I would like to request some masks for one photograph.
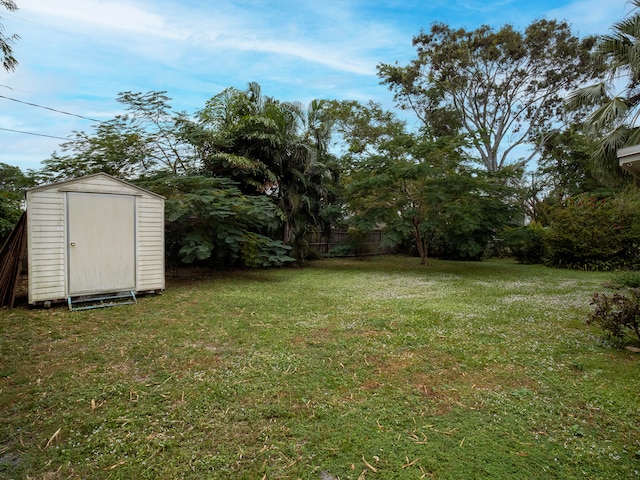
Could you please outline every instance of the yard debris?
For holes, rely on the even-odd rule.
[[[410,462],[409,461],[408,457],[405,457],[407,463],[402,466],[403,469],[413,466],[414,464],[420,460],[420,457],[419,457],[414,460]]]
[[[366,467],[367,466],[372,472],[377,473],[377,468],[372,465],[365,459],[364,455],[363,454],[362,459],[364,463]]]
[[[24,256],[26,251],[27,242],[26,213],[25,211],[20,218],[14,229],[1,247],[0,252],[0,307],[6,306],[10,308],[14,307],[20,276]]]
[[[454,428],[448,431],[441,431],[434,428],[432,427],[434,426],[429,426],[429,428],[437,433],[448,435],[451,435],[455,433],[458,429],[459,428]]]
[[[46,444],[44,448],[48,448],[53,442],[55,440],[58,438],[61,431],[61,428],[59,428],[51,437]]]
[[[121,460],[121,461],[109,467],[104,468],[103,471],[108,471],[113,470],[125,464],[126,462],[126,460]]]
[[[419,466],[422,476],[419,478],[423,479],[428,477],[430,478],[436,476],[431,472],[425,471],[422,466]]]
[[[413,442],[420,445],[424,445],[428,443],[428,437],[422,432],[420,432],[423,438],[422,439],[418,437],[415,433],[410,433],[409,437]]]

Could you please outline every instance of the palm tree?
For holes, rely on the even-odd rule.
[[[281,212],[283,217],[282,241],[293,248],[292,255],[299,260],[303,260],[306,252],[305,238],[310,229],[319,226],[322,222],[320,212],[330,196],[330,186],[336,179],[327,163],[330,158],[327,149],[331,130],[330,120],[318,102],[312,102],[307,109],[300,102],[278,102],[267,104],[264,113],[275,127],[271,167],[276,174],[277,180],[270,193]]]
[[[605,73],[601,81],[574,91],[569,95],[567,106],[571,109],[590,109],[585,123],[602,138],[598,148],[594,154],[594,171],[602,177],[612,179],[621,179],[622,172],[618,165],[616,152],[619,148],[640,143],[640,0],[629,0],[633,8],[626,17],[613,25],[610,34],[599,37],[596,47],[596,55],[602,66]],[[616,89],[623,85],[622,89],[616,93]]]
[[[293,255],[300,259],[304,257],[304,234],[310,227],[319,224],[319,211],[328,191],[327,183],[332,179],[324,163],[330,130],[316,101],[307,109],[299,102],[284,102],[262,95],[260,87],[257,83],[250,83],[247,90],[228,89],[210,100],[199,114],[200,125],[205,129],[198,146],[201,152],[204,169],[208,175],[227,174],[240,183],[242,190],[248,194],[266,194],[279,209],[282,221],[278,233],[283,242],[293,248]]]

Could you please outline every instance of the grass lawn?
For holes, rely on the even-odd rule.
[[[559,270],[494,261],[478,263],[434,261],[432,267],[421,267],[414,258],[384,257],[365,260],[329,260],[313,263],[309,268],[235,272],[191,279],[169,279],[165,294],[142,298],[137,305],[76,312],[64,308],[0,310],[0,478],[31,479],[319,479],[621,479],[640,478],[640,355],[609,344],[599,328],[585,325],[592,293],[603,290],[610,274]]]

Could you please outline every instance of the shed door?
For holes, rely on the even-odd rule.
[[[119,195],[68,193],[67,198],[68,211],[69,295],[77,295],[104,292],[135,290],[135,197]]]

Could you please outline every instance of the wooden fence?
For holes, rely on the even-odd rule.
[[[337,256],[358,255],[375,255],[379,254],[390,253],[390,249],[382,244],[382,231],[375,231],[363,234],[359,233],[355,234],[346,230],[332,230],[329,234],[321,231],[315,231],[310,233],[307,238],[308,245],[310,250],[320,255],[326,255],[331,253]]]

